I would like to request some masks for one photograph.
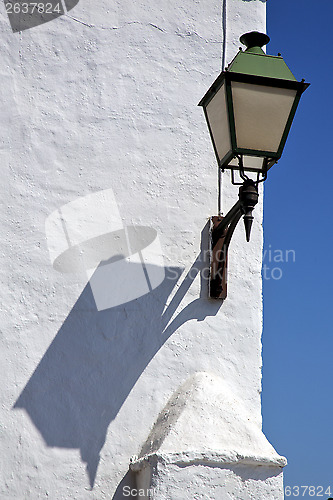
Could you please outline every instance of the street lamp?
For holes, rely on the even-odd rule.
[[[253,218],[252,212],[258,201],[258,183],[267,179],[267,172],[281,157],[300,97],[309,85],[303,81],[298,82],[293,75],[280,55],[276,56],[266,55],[262,48],[270,40],[267,35],[257,32],[250,32],[241,36],[240,41],[247,47],[245,51],[241,49],[230,64],[218,77],[199,103],[203,107],[219,168],[223,171],[230,168],[232,183],[240,186],[238,201],[225,217],[212,217],[211,238],[212,253],[210,283],[210,297],[224,299],[227,293],[226,284],[226,264],[228,248],[234,229],[243,214],[247,241],[249,241]],[[234,171],[239,173],[242,183],[235,182]],[[255,179],[248,177],[247,172],[254,174]]]

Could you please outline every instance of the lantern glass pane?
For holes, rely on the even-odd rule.
[[[265,158],[261,157],[250,156],[244,155],[243,158],[244,170],[259,171],[263,171],[264,164]],[[237,158],[234,158],[229,164],[229,166],[235,168],[239,169],[239,162]]]
[[[283,89],[269,86],[232,82],[232,90],[236,135],[237,148],[241,148],[262,151],[277,152],[279,148],[282,138],[296,95],[297,91],[290,89]]]
[[[231,147],[230,131],[229,126],[227,106],[226,99],[225,84],[223,84],[216,94],[207,105],[206,110],[208,121],[216,150],[219,160],[222,160],[225,155],[230,151]]]

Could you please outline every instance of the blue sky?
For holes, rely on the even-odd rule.
[[[333,110],[333,63],[331,34],[333,14],[332,1],[316,2],[308,0],[267,0],[267,32],[271,38],[266,53],[273,54],[280,52],[297,79],[304,79],[312,84],[302,97],[281,161],[270,170],[265,186],[264,226],[266,277],[264,281],[263,385],[263,421],[265,433],[279,453],[287,457],[289,464],[285,469],[285,486],[313,485],[317,496],[299,493],[302,498],[329,498],[324,493],[329,485],[333,497],[333,399],[332,394],[333,362],[333,280],[332,250],[333,166],[330,150],[333,140],[332,114]],[[288,254],[290,262],[286,262],[286,250],[293,250],[294,254]],[[319,485],[324,487],[321,497]]]

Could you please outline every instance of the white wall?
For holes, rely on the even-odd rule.
[[[205,264],[194,264],[201,250],[207,248],[207,219],[217,211],[217,167],[199,100],[221,70],[223,29],[221,19],[226,18],[226,54],[230,60],[239,44],[234,41],[245,31],[265,28],[265,3],[260,0],[228,0],[226,7],[220,0],[103,1],[81,0],[67,15],[20,33],[12,33],[3,3],[0,9],[3,38],[1,46],[1,191],[2,321],[1,376],[3,391],[1,441],[3,478],[0,488],[1,499],[111,499],[127,471],[130,457],[139,452],[157,417],[175,390],[191,375],[199,371],[211,372],[223,378],[245,405],[253,422],[260,426],[262,300],[261,296],[262,204],[255,209],[256,219],[250,244],[246,243],[242,225],[237,229],[230,253],[228,298],[224,304],[206,299],[206,284],[195,271]],[[161,245],[166,277],[162,284],[135,300],[99,310],[85,274],[59,272],[51,263],[70,243],[69,232],[75,234],[74,243],[85,241],[92,235],[98,220],[97,235],[134,225],[157,230],[157,242]],[[127,263],[124,275],[130,286],[139,287],[141,260],[133,260]],[[120,282],[113,281],[112,267],[102,284],[111,299],[119,293]],[[223,204],[228,207],[237,200],[226,176]],[[46,223],[53,212],[71,214],[51,224]],[[102,189],[110,195],[103,214],[99,200]],[[152,253],[160,254],[158,244]]]

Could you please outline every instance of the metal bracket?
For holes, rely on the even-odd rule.
[[[252,212],[258,201],[258,190],[257,185],[251,179],[246,179],[240,188],[239,193],[239,199],[236,204],[232,207],[225,217],[219,216],[211,217],[210,238],[210,254],[211,260],[209,286],[209,297],[211,298],[224,300],[227,295],[227,255],[230,242],[235,229],[242,215],[244,215],[244,219],[247,241],[250,241],[250,235],[253,219]]]

